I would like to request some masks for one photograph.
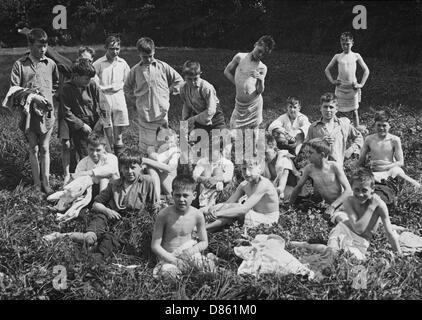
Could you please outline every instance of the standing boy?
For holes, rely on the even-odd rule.
[[[350,120],[346,118],[336,118],[337,108],[337,98],[331,93],[326,93],[320,97],[321,105],[321,118],[310,125],[306,141],[309,141],[313,139],[323,140],[329,144],[331,151],[330,156],[342,166],[345,158],[350,158],[354,154],[359,154],[360,149],[363,144],[363,138],[361,133],[354,127],[350,124]],[[352,140],[350,147],[346,149],[348,140]]]
[[[389,133],[390,127],[388,114],[384,111],[380,111],[375,114],[374,120],[375,120],[376,133],[366,137],[358,163],[361,167],[365,163],[368,153],[370,157],[370,167],[373,173],[376,182],[380,182],[384,179],[392,178],[399,177],[409,182],[415,187],[420,188],[421,184],[407,175],[405,173],[401,167],[404,166],[404,160],[402,147],[400,138],[399,137]]]
[[[126,80],[124,86],[124,91],[127,95],[136,97],[136,109],[138,114],[139,134],[139,145],[140,151],[146,154],[148,146],[157,146],[156,136],[157,128],[164,124],[168,124],[168,112],[170,105],[170,93],[174,94],[179,93],[179,88],[184,79],[170,66],[166,63],[155,58],[155,45],[152,39],[145,37],[139,39],[136,44],[138,50],[140,55],[141,61],[132,67]]]
[[[210,134],[212,129],[223,129],[225,126],[225,122],[224,115],[219,105],[219,100],[216,94],[216,91],[213,85],[201,78],[201,67],[198,61],[186,61],[183,66],[183,75],[185,82],[180,89],[180,96],[183,102],[182,116],[182,120],[188,121],[189,128],[197,128],[206,130]]]
[[[14,63],[11,74],[11,86],[15,86],[38,90],[39,94],[35,96],[33,101],[37,104],[49,104],[53,107],[53,95],[59,84],[59,75],[57,66],[55,62],[45,56],[48,45],[48,37],[44,30],[36,28],[30,31],[28,35],[28,45],[31,53],[25,55]],[[30,114],[30,124],[29,129],[26,135],[29,145],[29,156],[34,184],[36,189],[42,190],[48,194],[52,192],[49,182],[50,161],[49,150],[49,144],[55,120],[54,111],[46,112],[43,115],[35,114],[33,108],[29,110]]]
[[[359,126],[359,118],[358,111],[361,94],[361,90],[367,81],[369,74],[369,70],[363,59],[359,53],[355,53],[351,49],[354,43],[352,34],[349,32],[343,32],[340,37],[340,41],[343,52],[335,55],[325,69],[325,73],[330,83],[336,86],[335,93],[338,99],[338,108],[340,112],[349,112],[353,111],[353,118],[355,127]],[[357,82],[356,73],[357,63],[361,66],[364,72],[360,83]],[[337,62],[338,68],[338,76],[336,80],[333,79],[330,70]]]
[[[119,57],[120,47],[120,38],[116,36],[108,36],[105,43],[106,54],[102,57],[95,61],[93,65],[98,76],[98,83],[101,90],[100,98],[100,102],[106,110],[106,116],[103,120],[103,125],[110,147],[114,149],[114,153],[118,156],[124,149],[123,138],[123,128],[129,125],[129,119],[127,106],[123,90],[124,83],[129,73],[130,69],[125,60]]]
[[[95,82],[90,80],[95,76],[95,70],[91,62],[86,59],[79,59],[74,64],[72,68],[72,79],[63,85],[62,92],[60,96],[61,102],[61,106],[63,109],[63,116],[67,123],[69,128],[70,136],[73,141],[76,151],[81,159],[88,155],[88,151],[87,146],[88,136],[92,131],[100,118],[99,89]]]

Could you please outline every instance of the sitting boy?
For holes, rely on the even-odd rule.
[[[342,211],[336,211],[342,204],[347,197],[351,194],[351,188],[343,169],[342,165],[337,162],[329,160],[330,150],[331,152],[329,145],[323,141],[311,141],[305,144],[310,148],[311,153],[309,159],[310,163],[304,168],[303,174],[296,186],[293,190],[290,199],[290,203],[294,204],[298,195],[308,178],[311,178],[313,182],[314,192],[320,195],[324,201],[330,204],[325,213],[326,216],[330,218],[331,222],[336,222],[343,221],[348,218]]]
[[[157,209],[157,199],[153,179],[149,176],[141,174],[142,170],[140,160],[140,155],[126,149],[119,159],[120,179],[112,181],[95,199],[92,208],[93,214],[85,233],[78,232],[64,233],[55,232],[44,237],[45,240],[50,241],[63,238],[68,237],[75,241],[85,242],[89,245],[98,244],[97,248],[104,258],[108,256],[114,251],[120,248],[120,241],[110,241],[110,236],[115,236],[109,232],[112,228],[113,221],[119,220],[122,216],[131,212],[136,211],[142,214],[144,209],[150,209],[150,214],[154,214]]]
[[[399,245],[397,234],[394,232],[390,221],[388,209],[385,203],[374,192],[375,179],[372,173],[364,169],[360,169],[352,176],[352,185],[353,195],[347,197],[344,202],[343,207],[348,219],[346,221],[338,223],[330,233],[328,242],[326,246],[322,244],[310,244],[306,242],[289,242],[293,246],[311,249],[323,253],[330,253],[335,254],[340,250],[344,250],[351,253],[360,260],[364,260],[367,249],[372,236],[372,232],[376,230],[380,217],[384,226],[386,234],[390,243],[394,250],[401,254],[401,249]]]
[[[271,134],[267,134],[266,137],[265,163],[265,167],[264,171],[263,176],[271,180],[276,188],[279,195],[280,201],[284,200],[285,196],[285,191],[289,176],[291,171],[294,176],[290,176],[290,180],[296,180],[295,177],[300,175],[293,163],[291,159],[293,156],[286,150],[278,150],[275,139]],[[287,194],[287,199],[289,196]]]
[[[156,187],[157,197],[159,200],[162,194],[167,196],[172,194],[172,182],[177,174],[177,168],[180,155],[178,144],[178,137],[175,131],[166,124],[164,124],[157,128],[156,138],[157,146],[151,146],[147,148],[148,158],[142,158],[142,164],[146,166],[147,172],[153,177]]]
[[[151,249],[157,255],[159,262],[154,269],[153,273],[155,277],[162,276],[175,276],[188,267],[190,262],[201,263],[204,258],[200,253],[208,247],[208,241],[204,218],[202,213],[190,205],[196,196],[196,184],[194,179],[189,176],[179,175],[172,181],[172,193],[174,205],[167,207],[158,213],[152,236]],[[191,237],[195,229],[198,237],[198,242]]]
[[[88,176],[92,177],[94,184],[99,184],[99,191],[105,190],[110,180],[115,180],[119,178],[118,158],[113,154],[107,153],[105,149],[106,141],[103,137],[93,133],[89,136],[87,141],[88,149],[88,155],[79,162],[76,167],[75,172],[72,176],[74,179],[81,176]]]
[[[282,115],[271,123],[268,128],[268,131],[276,138],[278,149],[288,149],[292,154],[297,155],[299,152],[306,137],[310,123],[307,116],[300,112],[301,108],[299,100],[295,97],[289,97],[287,100],[287,112]]]
[[[215,232],[234,222],[235,219],[244,219],[245,227],[255,227],[261,224],[265,224],[270,225],[278,222],[279,216],[279,200],[277,192],[270,180],[261,175],[262,169],[261,163],[258,160],[252,159],[245,161],[242,167],[242,173],[245,180],[237,188],[234,194],[224,203],[218,204],[210,208],[206,215],[207,219],[214,222],[208,223],[206,227],[209,232]],[[245,194],[247,198],[244,203],[237,203]]]
[[[361,167],[365,163],[368,152],[370,156],[370,167],[376,182],[380,182],[385,179],[386,180],[390,177],[395,178],[397,176],[409,182],[416,187],[420,188],[421,184],[407,175],[405,173],[401,167],[404,165],[404,160],[400,137],[388,133],[390,129],[389,120],[389,115],[384,111],[380,111],[375,114],[374,120],[375,120],[376,133],[366,137],[358,162]]]
[[[212,157],[211,159],[206,158],[202,158],[198,161],[192,174],[193,178],[198,182],[199,204],[200,211],[208,211],[209,207],[214,205],[218,196],[224,188],[225,185],[232,181],[234,172],[234,167],[233,163],[222,155],[222,146],[213,148]]]
[[[88,155],[87,144],[88,135],[94,130],[100,120],[100,113],[105,113],[104,109],[100,111],[99,94],[99,89],[95,82],[90,80],[95,77],[95,70],[90,60],[86,59],[79,59],[72,65],[72,80],[63,85],[60,97],[63,116],[69,126],[70,136],[73,141],[76,151],[79,155],[80,159]]]

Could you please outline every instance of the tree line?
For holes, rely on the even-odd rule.
[[[277,50],[316,53],[332,53],[339,50],[339,36],[341,32],[349,30],[354,33],[357,50],[366,56],[375,56],[385,59],[411,63],[421,60],[420,45],[422,41],[422,0],[406,1],[296,1],[262,0],[114,0],[1,0],[0,5],[0,44],[5,47],[24,46],[26,41],[15,32],[19,26],[41,27],[46,30],[55,44],[69,45],[102,43],[107,34],[119,33],[125,45],[132,46],[140,36],[150,36],[160,46],[208,47],[234,49],[250,49],[256,39],[265,34],[271,34],[277,42]],[[54,16],[51,9],[59,3],[67,7],[67,30],[54,30],[52,24]],[[355,5],[364,5],[367,11],[367,29],[353,30],[352,23],[354,16],[353,9]]]

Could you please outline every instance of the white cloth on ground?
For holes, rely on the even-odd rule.
[[[419,236],[412,233],[408,231],[405,231],[400,234],[398,238],[400,247],[401,247],[403,254],[408,255],[408,254],[412,254],[418,252],[422,252],[422,237]]]
[[[245,246],[235,247],[234,251],[236,255],[244,260],[238,268],[238,275],[248,275],[258,276],[261,274],[276,273],[282,275],[295,274],[308,275],[311,280],[313,277],[313,272],[301,263],[292,255],[284,249],[285,241],[280,236],[272,234],[269,235],[259,234],[251,242],[251,246]]]
[[[92,191],[93,179],[88,176],[82,176],[77,178],[64,187],[63,191],[59,191],[54,193],[47,198],[48,201],[54,201],[59,200],[55,207],[59,212],[67,211],[63,214],[57,212],[57,220],[65,222],[77,217],[81,209],[87,206],[90,202],[92,198]]]

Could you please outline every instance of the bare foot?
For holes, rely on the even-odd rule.
[[[60,233],[58,232],[54,232],[48,235],[44,236],[43,237],[44,240],[49,242],[57,240],[63,237],[64,236]]]

